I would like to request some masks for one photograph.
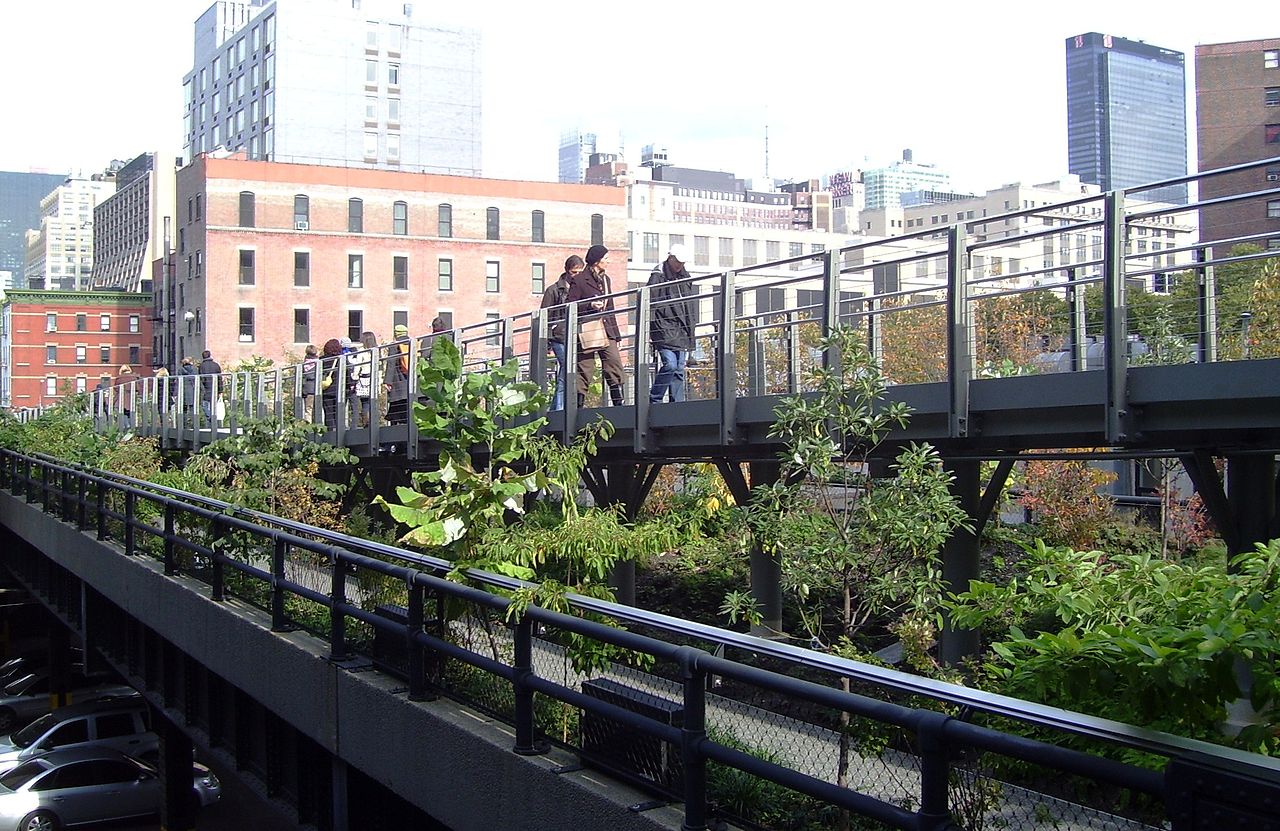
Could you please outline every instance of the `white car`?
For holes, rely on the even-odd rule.
[[[128,756],[106,748],[77,748],[57,751],[31,760],[0,776],[0,831],[56,831],[64,827],[89,826],[96,827],[105,822],[158,814],[164,797],[157,771]],[[204,807],[220,799],[221,787],[216,775],[198,763],[192,770],[193,804]]]
[[[51,678],[46,668],[22,676],[6,685],[0,693],[0,734],[8,733],[51,711],[50,700]],[[87,700],[105,695],[123,695],[133,692],[132,688],[120,684],[105,674],[85,674],[73,671],[69,679],[72,701]]]
[[[0,740],[0,773],[5,772],[32,758],[58,750],[75,747],[106,747],[144,760],[158,755],[159,738],[150,728],[150,713],[145,701],[136,692],[125,696],[113,696],[60,708],[37,719],[27,726]]]

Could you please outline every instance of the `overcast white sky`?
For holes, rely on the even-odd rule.
[[[885,164],[912,147],[916,159],[949,169],[961,189],[986,189],[1009,181],[1044,181],[1066,172],[1064,39],[1095,30],[1186,52],[1189,86],[1194,84],[1194,44],[1280,36],[1280,23],[1263,0],[1166,1],[1072,0],[1068,3],[986,2],[715,2],[704,0],[621,2],[470,0],[464,8],[435,11],[445,3],[417,1],[414,17],[480,27],[484,52],[484,171],[486,176],[554,180],[559,132],[576,126],[601,133],[601,143],[616,146],[621,134],[628,159],[637,162],[641,144],[665,143],[675,164],[758,175],[764,171],[764,132],[768,123],[770,176],[804,178],[847,168]],[[192,64],[192,25],[211,0],[0,0],[0,170],[98,171],[112,158],[126,159],[166,144],[181,150],[181,76]],[[1189,92],[1191,141],[1194,146],[1194,99]]]

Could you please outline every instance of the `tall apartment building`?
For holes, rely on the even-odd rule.
[[[16,285],[23,276],[26,257],[26,231],[38,227],[40,223],[40,204],[42,199],[67,178],[67,174],[0,172],[0,272],[8,272]]]
[[[115,292],[20,290],[6,293],[0,313],[0,407],[24,408],[54,403],[69,393],[90,391],[101,379],[114,380],[125,363],[137,374],[147,375],[151,364],[150,295]]]
[[[94,211],[92,286],[133,292],[150,291],[156,262],[164,257],[166,232],[174,221],[175,199],[175,172],[181,161],[174,153],[143,153],[116,172],[116,192],[97,205]]]
[[[40,226],[26,232],[25,285],[51,289],[87,291],[92,285],[94,245],[94,213],[97,206],[115,191],[114,171],[89,177],[74,175],[67,178],[40,201]]]
[[[1105,192],[1187,175],[1187,143],[1184,53],[1096,32],[1073,36],[1065,40],[1069,171],[1087,183],[1099,185]],[[1186,185],[1175,185],[1141,193],[1140,198],[1172,203],[1186,203]]]
[[[1199,170],[1203,171],[1280,157],[1280,38],[1196,46],[1195,66]],[[1280,197],[1273,196],[1201,208],[1201,240],[1212,241],[1246,236],[1261,247],[1280,250]],[[1209,198],[1280,187],[1280,163],[1202,181],[1199,196]]]
[[[172,340],[166,330],[155,334],[164,365],[209,348],[225,367],[255,355],[277,360],[300,357],[307,344],[373,331],[381,340],[390,339],[395,325],[406,324],[413,333],[425,333],[438,314],[452,327],[478,324],[537,308],[545,287],[559,276],[564,260],[598,242],[621,251],[626,241],[624,191],[614,187],[503,180],[268,162],[201,156],[177,173],[178,216],[173,280],[156,289],[174,294],[156,299],[165,326],[177,328]]]
[[[413,4],[332,0],[217,0],[195,23],[193,69],[183,77],[185,159],[219,149],[244,152],[253,159],[478,176],[481,171],[481,79],[479,34],[471,29],[434,26],[413,16]]]
[[[586,169],[591,166],[591,157],[597,153],[597,135],[576,130],[562,131],[559,148],[558,163],[558,181],[562,183],[577,184],[585,183]]]
[[[899,207],[902,193],[921,190],[947,191],[950,187],[950,174],[933,165],[914,162],[912,151],[908,149],[903,151],[903,158],[885,167],[862,170],[862,179],[865,208],[871,210]]]

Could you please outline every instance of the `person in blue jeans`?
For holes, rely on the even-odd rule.
[[[650,391],[650,403],[661,403],[668,394],[671,402],[685,401],[685,372],[688,356],[694,345],[693,328],[696,320],[695,291],[685,267],[687,249],[681,242],[670,246],[668,257],[652,273],[648,283],[650,290],[650,343],[657,355],[659,364],[655,379]]]
[[[548,347],[557,360],[556,378],[551,410],[563,410],[564,404],[566,369],[566,356],[565,333],[567,312],[564,305],[577,275],[582,272],[585,266],[584,260],[579,255],[572,255],[565,262],[565,270],[556,282],[545,290],[541,303],[541,308],[550,310],[547,315],[548,337]]]

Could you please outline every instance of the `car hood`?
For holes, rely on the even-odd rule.
[[[0,739],[0,762],[16,760],[21,752],[25,749],[14,744],[11,739],[11,736],[5,736]]]

